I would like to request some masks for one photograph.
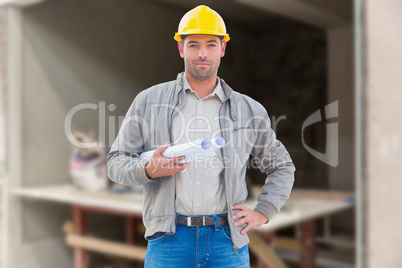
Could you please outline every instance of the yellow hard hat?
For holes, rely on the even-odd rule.
[[[184,15],[179,24],[178,30],[175,34],[174,39],[179,42],[181,41],[181,35],[205,34],[219,36],[223,36],[223,40],[227,42],[230,40],[229,36],[226,32],[226,27],[224,22],[221,16],[215,11],[208,7],[204,5],[200,5],[189,11]]]

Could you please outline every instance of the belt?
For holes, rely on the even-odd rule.
[[[214,227],[215,223],[214,218],[211,216],[178,216],[177,223],[177,224],[191,226],[200,226],[213,225]],[[229,225],[227,216],[220,216],[218,217],[219,221],[219,226],[225,225]]]

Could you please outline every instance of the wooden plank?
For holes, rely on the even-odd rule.
[[[22,197],[30,198],[47,201],[63,203],[66,204],[79,205],[83,207],[87,210],[91,209],[94,210],[98,208],[101,209],[106,209],[109,211],[121,212],[118,214],[130,213],[141,216],[143,205],[143,195],[138,193],[117,195],[106,193],[92,193],[76,189],[72,184],[64,185],[47,186],[28,188],[17,188],[11,191],[12,193]]]
[[[274,248],[274,244],[275,236],[276,236],[274,231],[269,231],[271,232],[260,233],[258,234],[262,241],[264,241],[267,246],[272,249]],[[257,260],[257,268],[271,268],[259,258]]]
[[[275,253],[265,242],[258,234],[253,231],[252,231],[247,232],[247,233],[250,240],[249,247],[251,251],[256,254],[259,259],[270,268],[284,268],[288,267],[286,265]]]
[[[290,199],[316,199],[320,200],[337,201],[344,201],[349,198],[353,198],[354,197],[354,193],[353,192],[331,191],[320,190],[304,189],[292,189],[290,196]],[[252,186],[252,192],[254,196],[258,196],[261,193],[262,187],[261,185],[256,185]]]
[[[66,239],[66,243],[71,246],[93,251],[106,254],[110,254],[127,258],[132,259],[145,261],[146,247],[142,247],[130,245],[125,244],[86,236],[82,236],[74,234],[67,234]]]
[[[132,201],[143,202],[143,196],[139,194],[130,194],[132,193],[122,194],[112,193],[104,191],[92,192],[73,188],[72,191],[74,194],[80,197],[89,198],[108,200],[115,201]]]
[[[354,194],[349,192],[329,191],[304,190],[295,190],[297,191],[292,191],[291,196],[291,198],[299,198],[299,199],[304,198],[333,201],[344,201],[349,198],[353,198]]]
[[[280,249],[297,251],[301,251],[302,247],[301,242],[299,239],[279,237],[275,238],[275,248]]]
[[[86,211],[88,211],[100,213],[104,214],[104,213],[116,215],[121,215],[129,217],[130,216],[139,217],[143,216],[141,212],[128,212],[116,210],[110,208],[106,208],[94,206],[84,205],[74,205]]]

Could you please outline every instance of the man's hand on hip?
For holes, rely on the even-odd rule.
[[[235,220],[238,218],[244,217],[243,218],[235,222],[236,227],[237,226],[247,223],[247,226],[241,230],[241,234],[243,234],[247,233],[250,229],[259,227],[263,224],[268,220],[266,216],[265,216],[261,213],[257,211],[252,210],[249,208],[245,206],[240,204],[237,204],[233,206],[232,210],[241,210],[239,211],[233,215],[233,219]]]
[[[173,175],[178,172],[186,169],[190,163],[189,162],[182,164],[178,164],[176,163],[186,158],[186,156],[182,156],[169,158],[165,158],[162,154],[169,146],[167,142],[166,144],[159,147],[154,153],[150,161],[146,164],[145,169],[146,173],[148,177],[154,179],[160,177]]]

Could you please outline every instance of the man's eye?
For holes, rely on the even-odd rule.
[[[189,45],[190,48],[192,48],[196,47],[196,45]]]
[[[215,44],[210,44],[209,46],[213,47],[217,46]]]

